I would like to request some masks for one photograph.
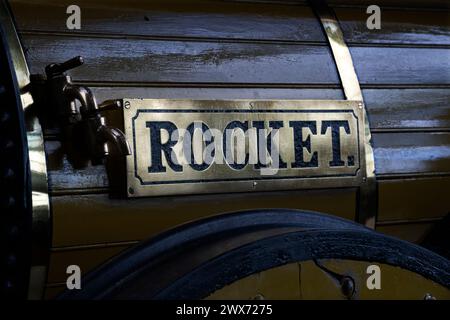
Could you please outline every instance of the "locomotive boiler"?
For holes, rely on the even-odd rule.
[[[449,223],[450,195],[450,13],[447,1],[376,1],[381,11],[380,28],[368,28],[368,1],[226,1],[206,0],[184,1],[94,1],[13,0],[0,2],[1,47],[0,52],[0,134],[1,292],[4,297],[42,299],[450,299]],[[81,274],[81,286],[70,287],[73,269]]]

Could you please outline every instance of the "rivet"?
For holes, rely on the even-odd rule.
[[[1,141],[0,151],[1,150],[7,150],[11,149],[14,145],[14,144],[11,140],[7,139],[9,140],[5,140]]]
[[[14,178],[14,171],[10,168],[6,168],[3,172],[2,177],[6,180],[12,180],[10,179]]]
[[[17,238],[17,237],[19,234],[19,228],[16,226],[12,226],[9,231],[9,237],[13,239]]]
[[[17,259],[15,255],[11,254],[7,257],[6,262],[9,267],[13,267],[16,263]]]
[[[14,206],[15,204],[15,200],[13,196],[9,195],[9,196],[7,195],[6,197],[2,199],[1,204],[2,207],[5,208],[10,208]]]
[[[6,280],[5,283],[5,285],[4,285],[7,290],[11,289],[15,286],[13,284],[10,280]]]
[[[5,111],[1,113],[0,116],[0,123],[4,123],[10,120],[11,117],[9,112],[5,112]]]

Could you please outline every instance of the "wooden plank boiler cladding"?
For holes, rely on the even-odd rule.
[[[218,100],[253,99],[271,100],[343,99],[340,81],[331,52],[318,19],[308,4],[303,1],[185,1],[76,1],[83,11],[82,30],[66,30],[64,9],[73,1],[36,1],[10,0],[31,73],[42,73],[46,65],[81,55],[86,59],[85,65],[69,72],[76,83],[89,86],[99,101],[124,98]],[[435,223],[450,212],[447,192],[450,187],[450,37],[448,4],[444,1],[378,1],[382,9],[383,28],[376,31],[366,29],[367,1],[329,1],[335,12],[350,50],[362,90],[372,132],[378,190],[377,230],[419,243]],[[319,211],[355,220],[357,191],[353,188],[194,195],[128,199],[110,197],[107,171],[103,165],[75,168],[68,160],[58,132],[46,130],[46,148],[53,219],[53,247],[48,284],[49,297],[62,289],[66,260],[78,261],[84,271],[90,270],[131,245],[176,225],[220,213],[246,209],[283,207]],[[117,127],[124,126],[119,112],[107,112],[106,119]]]

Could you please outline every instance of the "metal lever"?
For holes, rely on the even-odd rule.
[[[122,108],[122,104],[120,100],[107,100],[103,102],[98,106],[99,112],[110,111],[120,109]]]
[[[79,56],[78,56],[59,64],[54,63],[46,66],[45,71],[48,79],[59,75],[63,75],[64,72],[82,65],[84,61],[83,57]]]
[[[47,78],[46,83],[47,95],[50,100],[47,103],[54,107],[54,113],[58,116],[57,122],[61,128],[65,137],[72,140],[73,144],[79,146],[79,149],[91,159],[93,164],[99,163],[106,155],[115,154],[121,156],[125,156],[131,154],[130,148],[123,132],[116,128],[108,127],[105,123],[105,119],[101,114],[102,111],[117,109],[121,107],[120,101],[115,100],[107,101],[99,107],[93,93],[88,87],[76,85],[72,83],[72,78],[64,73],[83,64],[84,60],[80,55],[65,62],[57,64],[54,63],[47,66],[45,70]],[[77,107],[76,101],[80,102],[80,107]]]

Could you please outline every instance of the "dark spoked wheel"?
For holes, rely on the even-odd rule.
[[[178,299],[276,297],[291,298],[374,298],[389,297],[390,287],[402,279],[409,279],[417,290],[396,290],[396,298],[423,298],[427,293],[439,297],[448,297],[450,282],[450,261],[427,250],[409,243],[382,235],[357,224],[322,214],[292,210],[258,210],[224,215],[188,224],[180,227],[140,245],[121,255],[85,278],[82,284],[82,290],[67,291],[59,298],[72,299]],[[373,264],[379,266],[382,272],[385,293],[381,294],[379,290],[371,296],[366,285],[367,276],[366,269]],[[320,283],[315,289],[308,289],[308,281]]]
[[[1,216],[0,243],[0,293],[3,297],[16,298],[27,298],[29,275],[31,263],[31,228],[32,222],[30,176],[28,160],[28,153],[23,111],[20,101],[20,96],[13,70],[10,53],[7,47],[8,45],[2,24],[0,24],[0,156],[0,212]]]

